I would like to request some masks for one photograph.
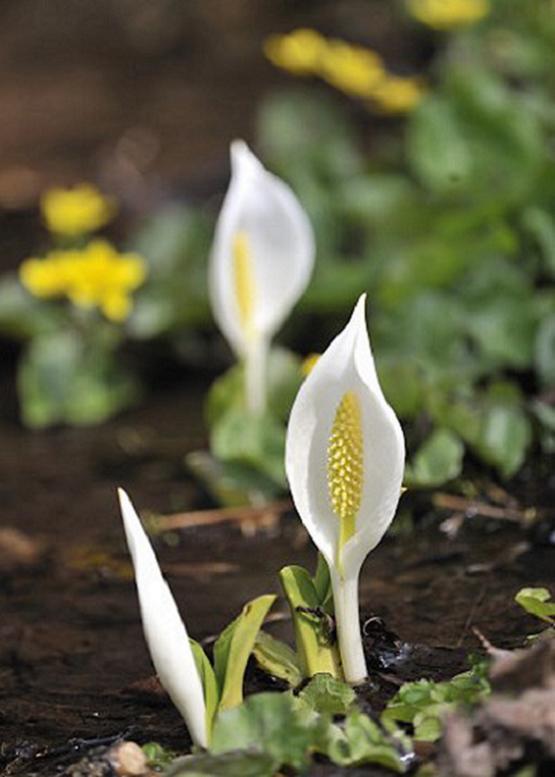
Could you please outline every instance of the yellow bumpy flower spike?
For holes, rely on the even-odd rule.
[[[248,336],[253,335],[254,325],[253,317],[256,291],[252,263],[252,258],[247,231],[239,231],[234,235],[233,244],[233,267],[235,291],[241,325]]]
[[[360,400],[354,392],[348,391],[343,396],[336,411],[328,444],[327,457],[327,473],[328,489],[332,508],[340,523],[339,556],[343,545],[355,534],[357,516],[361,502],[363,486],[363,442]],[[337,563],[341,570],[341,558]]]

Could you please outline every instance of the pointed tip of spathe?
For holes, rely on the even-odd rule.
[[[359,297],[354,307],[348,326],[348,328],[358,332],[363,331],[367,334],[366,311],[366,303],[367,295],[364,291]]]
[[[230,144],[230,153],[232,172],[237,172],[239,168],[257,170],[263,167],[260,161],[253,152],[247,143],[242,139],[234,139]]]
[[[123,488],[119,487],[117,489],[117,494],[120,508],[124,522],[127,523],[131,519],[137,517],[136,512],[134,508],[130,498],[127,493]]]

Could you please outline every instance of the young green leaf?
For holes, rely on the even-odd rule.
[[[441,721],[444,715],[459,705],[470,705],[476,703],[490,693],[490,686],[485,676],[483,664],[478,664],[468,671],[455,676],[450,681],[438,682],[424,679],[405,683],[390,701],[382,714],[382,722],[386,724],[392,721],[412,724],[414,731],[414,739],[422,741],[435,741],[441,734]]]
[[[318,674],[313,677],[305,688],[300,692],[299,697],[317,712],[332,715],[345,715],[356,700],[356,694],[352,687],[328,674]]]
[[[225,628],[218,638],[214,646],[214,668],[220,694],[219,709],[223,710],[231,708],[241,703],[243,699],[243,680],[248,660],[253,648],[259,630],[270,608],[276,599],[276,595],[263,595],[246,604],[237,618]]]
[[[522,588],[515,596],[515,601],[529,613],[552,625],[555,625],[555,602],[551,601],[551,595],[548,589],[544,588],[530,588]]]
[[[206,724],[209,737],[212,729],[214,717],[218,708],[220,698],[218,686],[215,673],[209,660],[201,645],[193,639],[190,639],[191,647],[200,678],[202,683],[206,708]]]
[[[318,721],[318,716],[304,703],[289,693],[275,693],[269,692],[250,696],[240,706],[220,712],[216,719],[210,749],[212,753],[219,754],[234,750],[245,750],[256,753],[263,753],[272,757],[279,767],[285,765],[301,770],[308,765],[311,748],[314,736],[314,726]]]
[[[283,567],[279,574],[281,583],[291,611],[295,634],[297,653],[305,676],[310,677],[319,673],[327,673],[337,678],[341,677],[337,653],[326,615],[311,577],[305,569],[299,566]]]
[[[398,730],[394,735],[388,733],[366,715],[358,710],[354,710],[347,716],[343,732],[336,726],[329,742],[327,752],[328,757],[337,764],[344,766],[353,766],[368,763],[380,764],[386,768],[401,774],[406,772],[414,757],[409,738]]]
[[[288,683],[291,688],[297,687],[303,681],[303,673],[296,654],[287,644],[260,630],[258,634],[252,651],[255,658],[260,667],[269,674]]]
[[[333,615],[333,598],[329,568],[322,554],[318,552],[316,572],[312,580],[316,593],[321,605],[329,614]]]

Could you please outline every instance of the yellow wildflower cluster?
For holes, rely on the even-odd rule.
[[[132,306],[131,293],[142,284],[146,276],[146,267],[143,259],[137,254],[120,254],[109,242],[102,240],[93,240],[82,250],[61,250],[49,252],[44,259],[31,258],[23,262],[20,268],[20,280],[29,292],[38,298],[67,297],[74,305],[87,308],[98,307],[108,319],[117,322],[123,321],[128,315]]]
[[[117,210],[115,202],[112,198],[107,198],[93,186],[85,183],[70,189],[53,188],[45,192],[41,199],[41,212],[47,228],[52,232],[61,236],[75,237],[95,231],[103,226],[113,218]]]
[[[425,87],[421,80],[415,77],[401,77],[388,73],[381,57],[372,50],[335,39],[329,39],[312,29],[297,29],[288,34],[271,36],[265,43],[264,50],[267,57],[273,64],[296,75],[309,75],[321,77],[331,85],[352,97],[370,100],[377,109],[384,113],[405,113],[415,108],[425,94]]]
[[[490,12],[490,0],[407,0],[408,9],[415,19],[437,30],[447,30],[472,24],[484,18]]]

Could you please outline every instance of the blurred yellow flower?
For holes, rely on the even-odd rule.
[[[84,183],[69,189],[52,188],[43,194],[40,205],[43,218],[48,229],[52,232],[62,236],[74,237],[92,232],[103,226],[113,218],[117,210],[114,198],[106,197],[92,185]]]
[[[447,30],[461,26],[469,25],[482,19],[489,13],[491,8],[489,0],[407,0],[407,5],[412,16],[421,22],[437,30]]]
[[[320,59],[327,46],[326,39],[319,33],[314,30],[301,28],[284,35],[272,35],[264,42],[264,52],[266,56],[273,64],[294,74],[301,75],[315,74],[319,71]]]
[[[386,75],[374,89],[372,95],[372,100],[375,106],[383,113],[392,115],[397,114],[403,114],[411,111],[416,108],[428,91],[422,80],[417,77],[403,77],[391,75]]]
[[[265,54],[272,63],[296,75],[316,75],[351,97],[368,100],[383,113],[394,114],[405,113],[413,109],[420,101],[425,92],[423,81],[416,77],[401,78],[388,73],[379,54],[372,50],[337,39],[328,39],[312,29],[298,29],[286,35],[275,35],[267,39],[264,48]]]
[[[337,40],[330,40],[321,60],[320,74],[327,82],[342,91],[352,96],[364,98],[371,96],[375,86],[385,74],[381,57],[373,51]]]
[[[78,306],[87,308],[98,307],[108,319],[119,323],[129,315],[132,306],[131,293],[142,284],[146,276],[146,268],[144,260],[138,254],[120,254],[109,242],[102,240],[91,241],[83,250],[52,251],[43,259],[30,258],[21,264],[20,271],[20,280],[27,290],[35,296],[42,298],[65,296]]]

